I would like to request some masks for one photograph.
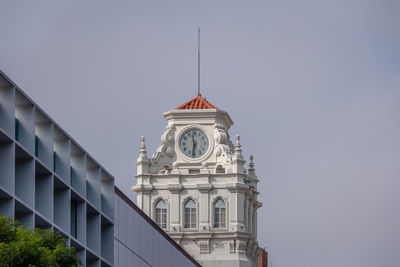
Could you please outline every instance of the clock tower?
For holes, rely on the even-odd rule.
[[[257,187],[258,180],[256,175],[252,155],[246,171],[239,135],[234,145],[230,139],[229,130],[233,123],[228,113],[219,109],[199,95],[175,109],[162,114],[167,121],[166,129],[161,137],[162,144],[150,159],[148,157],[143,136],[137,164],[137,184],[132,188],[137,194],[137,205],[190,254],[204,266],[256,266],[261,250],[258,245],[257,236],[257,209],[263,205],[257,199],[258,192]]]

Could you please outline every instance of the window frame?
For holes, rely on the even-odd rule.
[[[165,231],[168,231],[169,229],[169,204],[167,200],[163,198],[157,198],[154,202],[153,208],[154,206],[153,213],[153,220],[157,225],[158,226]],[[164,203],[165,207],[165,213],[163,213],[163,209],[159,209],[161,210],[160,215],[160,223],[157,222],[157,210],[160,208],[157,208],[157,206],[160,202],[161,201]],[[162,224],[163,216],[164,215],[165,215],[165,227],[163,227],[163,222]]]
[[[213,228],[216,229],[225,229],[227,224],[227,222],[226,217],[227,219],[226,213],[227,215],[226,209],[226,205],[225,201],[221,198],[219,198],[214,202],[213,209],[213,215],[214,213],[213,222]],[[218,203],[221,202],[223,203],[223,207],[216,207],[217,203]],[[217,215],[218,214],[219,219],[217,222]],[[222,213],[224,218],[222,221]],[[217,210],[218,208],[219,212],[217,214]],[[223,209],[223,211],[220,210]]]
[[[185,199],[182,206],[182,227],[183,231],[197,231],[199,226],[199,215],[198,217],[199,207],[198,202],[194,199],[190,197],[190,198]],[[186,227],[186,206],[191,200],[194,204],[194,208],[189,208],[192,209],[190,210],[195,209],[194,213],[190,213],[191,216],[195,215],[194,222],[194,228],[193,226],[192,228],[193,224],[192,220],[189,227]]]
[[[226,197],[218,196],[216,196],[210,204],[210,211],[211,225],[213,231],[225,231],[228,229],[229,221],[229,203]],[[223,202],[225,206],[225,226],[221,227],[215,227],[215,207],[216,203],[220,200],[223,201]]]

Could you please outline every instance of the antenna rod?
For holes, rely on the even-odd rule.
[[[200,27],[198,27],[198,95],[200,95]]]

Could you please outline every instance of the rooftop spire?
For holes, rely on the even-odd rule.
[[[136,162],[137,170],[137,175],[140,175],[145,173],[149,173],[150,167],[150,161],[147,156],[147,153],[145,143],[145,138],[143,135],[141,138],[141,144],[139,152],[139,156]]]
[[[140,151],[140,155],[142,158],[147,156],[147,153],[145,143],[145,137],[143,136],[141,136],[141,145],[139,153]]]
[[[200,27],[198,27],[198,96],[201,96],[200,89]]]
[[[250,160],[249,167],[248,171],[249,169],[249,173],[253,172],[255,171],[254,156],[252,155],[250,155]]]
[[[241,155],[242,151],[240,141],[240,135],[236,135],[236,141],[235,150],[235,154],[240,155]]]
[[[253,159],[254,161],[254,156],[252,155],[250,155],[250,161],[249,166],[250,168],[254,168],[254,164]]]

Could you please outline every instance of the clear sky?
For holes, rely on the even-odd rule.
[[[196,29],[200,25],[202,32],[202,94],[216,106],[230,113],[235,124],[231,131],[231,137],[240,133],[245,156],[254,154],[263,206],[259,212],[259,243],[269,250],[274,267],[396,267],[400,266],[400,31],[400,1],[339,0],[335,1],[118,1],[15,1],[1,0],[0,5],[0,69],[8,75],[77,141],[115,176],[117,185],[133,199],[130,187],[135,184],[135,162],[138,155],[140,135],[146,136],[149,154],[153,153],[160,144],[160,137],[166,125],[162,113],[176,107],[195,96],[197,83]]]

